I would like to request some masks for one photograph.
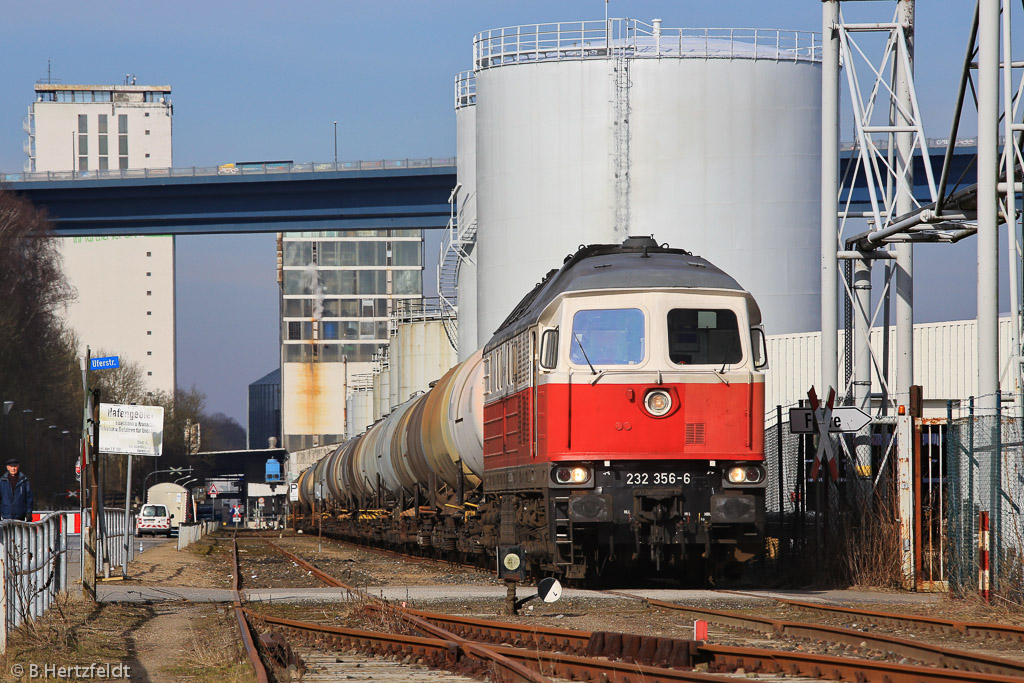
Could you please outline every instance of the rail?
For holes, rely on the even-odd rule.
[[[474,39],[474,71],[511,64],[548,61],[599,59],[622,56],[632,58],[752,59],[756,60],[820,62],[821,44],[819,33],[804,31],[750,28],[663,28],[659,19],[650,24],[627,18],[616,18],[607,20],[547,23],[498,28],[480,32]]]
[[[215,176],[261,175],[325,173],[352,171],[409,169],[453,167],[456,163],[454,157],[431,158],[420,159],[368,160],[330,162],[228,164],[210,167],[185,167],[66,171],[43,171],[0,174],[0,181],[7,182],[97,180],[116,180],[140,178],[165,178]]]
[[[0,524],[0,567],[3,583],[0,595],[0,653],[6,652],[8,632],[28,620],[38,618],[48,609],[58,594],[68,590],[68,557],[67,526],[64,522],[65,516],[59,512],[53,512],[36,522],[5,520]]]

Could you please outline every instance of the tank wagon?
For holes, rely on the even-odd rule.
[[[765,347],[759,309],[752,296],[731,277],[702,258],[644,237],[629,237],[622,244],[583,246],[524,297],[484,347],[448,372],[425,393],[414,397],[300,475],[299,498],[305,509],[317,509],[340,533],[368,540],[490,563],[500,546],[519,545],[533,574],[578,579],[638,566],[682,577],[712,576],[751,559],[763,545],[765,472],[763,427]]]

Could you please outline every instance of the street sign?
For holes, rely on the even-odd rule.
[[[258,503],[260,506],[264,505],[265,501],[264,497],[259,497],[258,499]]]
[[[101,452],[111,454],[158,456],[162,455],[164,410],[159,406],[104,404],[100,403],[100,413],[99,440]]]
[[[211,498],[215,498],[219,494],[219,490],[217,488],[215,484],[211,484],[208,490],[208,494]]]
[[[295,502],[299,500],[298,493],[298,483],[292,482],[289,486],[289,502]]]
[[[829,425],[829,433],[842,433],[857,432],[871,422],[871,417],[858,408],[854,407],[837,407],[832,410]],[[811,408],[791,408],[789,412],[790,418],[790,429],[792,434],[807,434],[816,432],[813,421],[813,412]]]
[[[113,356],[111,357],[104,357],[90,358],[90,370],[110,369],[119,368],[119,356]]]

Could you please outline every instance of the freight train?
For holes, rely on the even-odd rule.
[[[299,504],[341,535],[483,564],[492,562],[501,547],[517,547],[528,575],[584,579],[640,569],[690,580],[714,578],[751,560],[764,545],[764,375],[766,348],[759,308],[750,293],[707,260],[643,237],[629,237],[620,245],[584,245],[523,298],[484,347],[441,377],[427,392],[414,397],[299,475]]]

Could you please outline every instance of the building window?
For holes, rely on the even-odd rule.
[[[148,371],[150,372],[147,372],[147,376],[152,376],[152,371]]]
[[[118,167],[123,170],[128,169],[128,157],[119,157]]]
[[[150,113],[149,112],[145,112],[144,115],[145,117],[149,117],[150,115]]]
[[[147,331],[147,335],[150,336],[152,335],[152,331],[150,330],[151,331]]]
[[[150,296],[152,295],[152,291],[151,290],[147,290],[146,294],[148,295],[146,296]]]
[[[151,316],[152,315],[152,311],[147,311],[147,316]]]
[[[88,170],[88,158],[85,156],[80,156],[78,163],[78,170],[83,171]]]
[[[147,277],[151,277],[151,272],[147,272],[146,275]]]
[[[78,126],[80,134],[84,134],[88,132],[87,127],[87,115],[81,113],[78,117]]]
[[[98,116],[98,133],[104,135],[108,133],[108,118],[106,114],[102,114]]]
[[[150,153],[146,153],[145,156],[145,158],[150,158]]]
[[[290,321],[288,324],[288,340],[302,340],[302,322]]]
[[[152,351],[147,351],[147,355],[150,356],[152,356]]]
[[[145,135],[148,136],[150,135],[151,131],[147,129],[146,131],[145,129]]]
[[[104,156],[99,158],[99,170],[108,170],[109,166],[108,165],[108,157]]]
[[[128,132],[128,124],[127,115],[123,114],[118,114],[118,133],[126,135]]]
[[[151,257],[152,253],[148,251],[147,250],[146,255],[147,257]]]

